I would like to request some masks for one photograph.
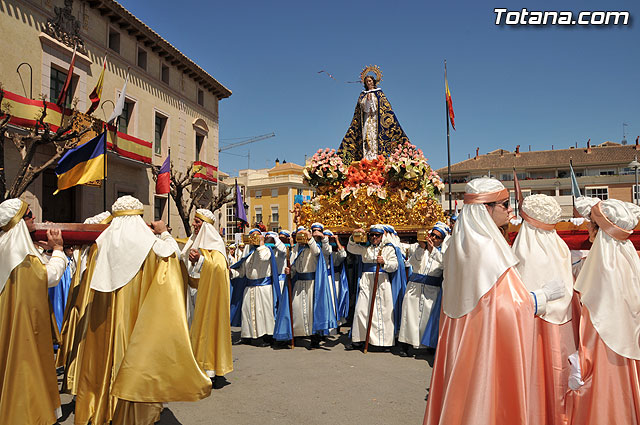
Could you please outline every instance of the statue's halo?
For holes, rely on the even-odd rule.
[[[381,69],[376,65],[371,65],[364,67],[360,75],[361,82],[364,84],[364,79],[365,81],[366,76],[372,73],[375,74],[377,84],[380,84],[382,80],[383,75]]]

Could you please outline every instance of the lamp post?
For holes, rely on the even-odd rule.
[[[640,167],[640,163],[637,160],[637,156],[636,154],[634,161],[633,161],[627,165],[629,166],[627,167],[634,168],[635,172],[635,183],[634,187],[632,191],[632,197],[634,198],[634,202],[637,206],[638,205],[640,200],[640,191],[638,188],[638,167]]]

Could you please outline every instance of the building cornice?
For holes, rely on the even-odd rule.
[[[178,69],[220,99],[228,98],[233,93],[166,40],[114,0],[85,0],[90,7],[95,9],[103,16],[109,19],[111,23],[135,38],[142,44],[160,57],[165,61]]]

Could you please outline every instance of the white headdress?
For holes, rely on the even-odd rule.
[[[478,178],[467,183],[464,205],[449,240],[448,248],[444,255],[443,312],[453,318],[462,317],[473,310],[482,296],[490,290],[507,269],[516,265],[518,261],[490,215],[484,204],[509,199],[508,191],[499,180],[488,178]]]
[[[214,215],[210,210],[204,209],[196,209],[196,217],[203,221],[202,225],[197,235],[192,234],[185,245],[182,251],[181,256],[184,262],[187,263],[190,249],[198,249],[215,250],[221,253],[226,259],[226,251],[224,241],[216,229],[214,223]]]
[[[0,205],[0,293],[2,293],[8,279],[14,269],[23,262],[26,256],[32,255],[38,258],[44,265],[44,261],[32,242],[29,232],[23,217],[28,208],[27,204],[21,200],[16,198],[3,201]]]
[[[85,219],[84,223],[87,224],[108,224],[111,220],[112,219],[111,214],[109,211],[105,211],[101,213],[89,218]]]
[[[598,202],[586,211],[599,227],[595,240],[575,284],[575,288],[580,294],[580,300],[589,312],[591,321],[598,334],[609,348],[623,357],[640,360],[640,259],[632,243],[628,238],[640,217],[640,208],[633,204],[612,199]]]
[[[582,216],[590,221],[590,213],[593,206],[601,201],[599,198],[586,197],[582,196],[575,199],[575,208],[578,212]]]
[[[96,265],[90,284],[91,289],[101,292],[112,292],[127,284],[139,271],[151,249],[160,257],[169,257],[175,252],[173,247],[155,236],[142,218],[143,210],[143,204],[135,198],[127,195],[117,199],[112,208],[113,219],[110,225],[96,240],[98,248],[95,261]]]
[[[560,206],[554,198],[541,194],[527,196],[522,203],[522,210],[527,216],[522,225],[512,247],[514,253],[520,262],[516,266],[528,291],[540,289],[547,283],[553,280],[560,281],[564,284],[565,292],[562,298],[549,302],[546,307],[546,312],[540,317],[550,323],[561,324],[571,321],[571,311],[570,307],[573,294],[573,278],[571,266],[571,254],[566,244],[557,234],[553,227],[560,219],[562,211]],[[541,223],[537,227],[536,222]]]

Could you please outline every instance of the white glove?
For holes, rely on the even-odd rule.
[[[570,370],[570,375],[568,379],[568,385],[570,389],[575,391],[585,384],[584,383],[581,378],[581,374],[578,350],[569,356]]]
[[[510,222],[513,225],[518,225],[522,222],[522,218],[520,217],[515,217],[511,219]]]
[[[556,300],[562,298],[565,294],[565,288],[563,282],[559,280],[551,280],[544,285],[542,289],[546,297],[547,302]]]
[[[586,221],[585,218],[581,217],[577,218],[571,218],[568,220],[576,226],[579,226],[583,224]]]

